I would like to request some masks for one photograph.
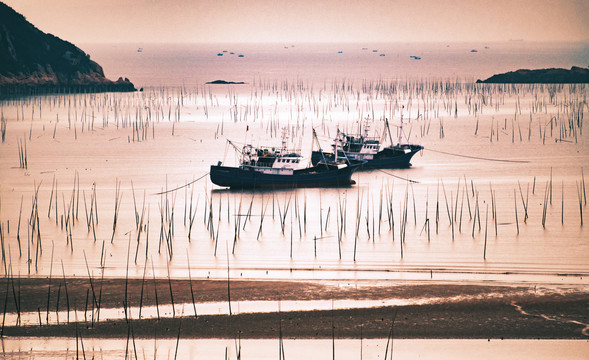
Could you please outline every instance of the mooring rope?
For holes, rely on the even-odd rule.
[[[482,160],[500,162],[521,163],[529,163],[529,161],[521,160],[515,160],[499,159],[487,158],[465,155],[453,153],[437,150],[429,149],[429,148],[426,150],[449,155],[468,158]]]
[[[182,186],[178,187],[174,189],[169,190],[162,192],[152,194],[154,195],[160,195],[175,191],[186,187],[209,175],[209,172],[207,172],[207,173],[195,180]]]
[[[404,178],[387,172],[381,169],[377,169],[377,170],[382,172],[387,175],[403,180],[408,182],[415,183],[419,183],[418,181],[407,178]]]

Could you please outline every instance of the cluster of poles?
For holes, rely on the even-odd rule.
[[[491,182],[483,184],[462,177],[451,189],[447,180],[439,179],[430,200],[430,187],[407,178],[400,184],[383,180],[379,189],[361,184],[335,198],[321,193],[310,201],[306,191],[236,194],[211,191],[197,187],[203,180],[172,189],[167,185],[157,194],[136,192],[132,181],[128,184],[115,179],[114,193],[106,196],[95,181],[81,186],[77,171],[67,190],[54,175],[51,186],[34,183],[30,199],[21,196],[18,216],[0,212],[0,240],[5,291],[2,334],[8,314],[16,314],[16,326],[20,325],[22,303],[20,271],[26,269],[27,275],[38,274],[44,247],[42,225],[60,235],[51,241],[51,255],[45,311],[37,307],[39,326],[48,325],[53,311],[59,324],[59,314],[66,310],[66,324],[71,321],[91,327],[99,321],[103,302],[103,283],[109,254],[120,242],[127,245],[124,294],[119,295],[133,348],[135,339],[128,286],[130,266],[143,267],[138,315],[141,319],[148,264],[151,258],[154,296],[158,318],[160,314],[156,271],[152,257],[161,255],[167,263],[167,291],[172,304],[172,316],[176,318],[170,268],[177,256],[177,248],[195,242],[211,242],[213,258],[219,257],[219,244],[226,243],[227,269],[229,274],[229,255],[238,256],[241,242],[280,238],[288,241],[288,259],[295,260],[295,239],[312,244],[314,258],[318,257],[318,243],[335,238],[338,261],[350,257],[355,264],[365,261],[358,253],[360,242],[395,244],[400,259],[407,257],[407,243],[419,237],[430,242],[438,239],[455,241],[457,234],[469,232],[472,238],[484,237],[480,256],[484,262],[490,255],[487,248],[489,234],[499,237],[501,226],[511,225],[516,237],[534,214],[539,213],[542,230],[549,227],[550,212],[560,212],[560,222],[563,226],[571,205],[579,215],[579,226],[583,227],[583,211],[587,204],[583,167],[581,167],[572,202],[562,180],[560,210],[553,206],[553,194],[558,192],[552,173],[538,192],[534,175],[531,195],[539,194],[537,202],[530,199],[530,184],[497,189]],[[18,168],[27,170],[32,166],[26,144],[35,141],[32,128],[45,130],[46,118],[55,116],[51,137],[57,141],[62,130],[78,141],[78,129],[89,134],[113,126],[125,133],[128,143],[155,140],[158,123],[172,123],[171,135],[178,131],[176,124],[196,120],[220,122],[215,136],[223,135],[225,118],[231,123],[260,123],[260,128],[272,137],[280,137],[279,130],[286,125],[292,138],[300,137],[311,124],[310,116],[321,121],[319,127],[329,138],[331,125],[341,123],[344,131],[350,130],[350,122],[335,119],[394,118],[404,116],[410,128],[406,136],[428,137],[434,121],[439,123],[438,139],[446,138],[444,126],[465,109],[473,119],[474,135],[478,136],[483,126],[489,126],[489,141],[531,142],[533,138],[542,143],[578,143],[583,130],[584,111],[587,107],[586,92],[577,85],[481,85],[451,81],[335,81],[321,85],[300,81],[269,81],[255,78],[248,94],[229,88],[222,90],[211,87],[151,88],[141,93],[117,94],[63,94],[3,100],[0,105],[0,131],[4,147],[7,134],[17,139]],[[77,319],[78,308],[69,296],[66,272],[61,259],[61,280],[53,278],[54,248],[63,246],[73,255],[83,255],[88,278],[83,320]],[[85,254],[90,242],[101,247],[99,263],[91,267]],[[28,134],[11,133],[12,120],[20,124],[30,121]],[[187,255],[189,281],[195,317],[196,304],[192,283],[190,259]],[[480,119],[490,111],[496,113],[488,124],[479,124]],[[83,352],[82,331],[76,329],[76,336]],[[515,107],[513,114],[503,114],[503,107]],[[351,253],[344,253],[344,246],[353,242]],[[285,357],[280,335],[280,358]],[[151,207],[160,211],[152,220]],[[67,112],[66,121],[59,118],[65,108]],[[99,206],[98,199],[113,199]],[[133,229],[122,228],[122,224],[134,224]],[[527,107],[520,99],[531,99]],[[152,222],[159,223],[157,230],[153,230]],[[14,263],[21,264],[16,275]],[[228,281],[228,301],[230,305],[230,286]],[[415,123],[419,131],[410,131]],[[133,211],[124,211],[132,203]],[[98,268],[101,276],[93,275]]]

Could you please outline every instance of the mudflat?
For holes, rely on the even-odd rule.
[[[0,280],[0,308],[6,313],[38,312],[41,325],[19,325],[3,321],[2,336],[133,337],[234,338],[385,338],[391,336],[398,338],[430,338],[589,339],[589,291],[583,287],[557,288],[477,284],[429,283],[327,282],[291,281],[201,280],[94,278],[33,278],[5,278]],[[170,303],[191,305],[212,302],[232,302],[233,314],[176,316],[146,319],[142,318],[111,320],[91,320],[93,316],[78,316],[85,321],[63,321],[59,324],[47,325],[43,320],[47,312],[71,310],[89,314],[97,309],[151,306],[163,306]],[[303,309],[306,300],[386,300],[390,299],[416,300],[408,305],[371,307],[353,307],[344,309],[237,313],[236,303],[240,301],[298,301]]]

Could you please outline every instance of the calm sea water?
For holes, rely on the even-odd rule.
[[[2,114],[7,121],[6,142],[0,145],[5,270],[10,264],[13,273],[46,275],[63,260],[66,274],[86,274],[86,267],[109,276],[124,276],[129,258],[131,276],[142,276],[146,260],[159,275],[186,277],[189,266],[197,277],[226,277],[228,265],[236,277],[260,278],[433,279],[443,280],[492,279],[509,274],[508,280],[580,282],[589,271],[586,217],[585,173],[589,164],[588,133],[582,131],[583,115],[587,113],[586,87],[473,87],[471,80],[514,68],[579,65],[589,49],[581,44],[533,44],[515,42],[503,44],[257,45],[92,45],[86,50],[104,66],[107,75],[124,74],[146,90],[132,94],[49,96],[2,103]],[[373,117],[372,131],[382,133],[384,116],[391,119],[395,139],[403,116],[405,141],[422,144],[427,149],[413,159],[411,169],[357,173],[355,186],[345,189],[306,189],[270,192],[226,191],[211,184],[206,175],[212,163],[236,163],[235,151],[227,142],[279,145],[281,131],[286,128],[290,143],[308,155],[311,148],[311,127],[316,129],[326,149],[337,128],[354,132],[365,117]],[[204,86],[204,82],[217,79],[247,82],[236,86]],[[27,170],[17,167],[26,148]]]
[[[358,84],[362,81],[409,79],[456,79],[460,81],[473,81],[487,78],[494,74],[524,68],[528,69],[554,67],[589,66],[589,43],[534,43],[519,41],[502,43],[428,43],[410,44],[406,43],[372,44],[228,44],[218,45],[206,44],[90,44],[81,46],[96,61],[102,65],[107,77],[114,79],[125,75],[138,86],[193,86],[219,79],[234,81],[252,82],[254,78],[279,81],[296,80],[321,84],[337,79],[351,81]]]
[[[324,359],[334,357],[338,359],[377,359],[393,352],[394,358],[446,359],[465,358],[471,357],[475,351],[482,360],[502,358],[549,359],[559,358],[565,360],[581,359],[589,346],[587,342],[560,340],[547,341],[529,340],[457,340],[419,339],[413,340],[395,339],[392,350],[386,339],[366,339],[362,340],[336,339],[334,343],[330,340],[296,339],[285,339],[282,344],[285,358]],[[2,356],[6,359],[20,359],[24,357],[38,359],[70,359],[85,356],[94,358],[125,359],[136,356],[142,359],[203,358],[210,359],[237,358],[238,352],[244,359],[275,359],[281,345],[278,339],[258,339],[254,340],[242,339],[241,341],[208,339],[204,340],[182,339],[178,342],[174,339],[137,339],[128,342],[124,339],[93,339],[84,338],[82,342],[77,339],[38,339],[34,347],[30,347],[30,339],[14,339],[4,346]],[[311,354],[308,349],[313,349]]]
[[[0,146],[0,222],[3,234],[0,273],[25,276],[126,276],[161,276],[205,278],[300,279],[335,279],[346,284],[367,280],[393,284],[406,281],[491,282],[586,288],[589,275],[589,251],[585,175],[589,169],[589,132],[582,130],[588,112],[585,86],[472,86],[473,80],[520,68],[588,66],[588,44],[538,44],[512,42],[499,44],[368,44],[192,45],[94,44],[82,46],[113,80],[123,75],[145,90],[141,93],[45,96],[0,103],[6,127],[5,139]],[[406,141],[424,145],[426,150],[414,158],[410,169],[357,173],[353,187],[270,191],[229,191],[212,185],[207,176],[210,165],[222,160],[231,165],[237,158],[227,142],[279,145],[282,129],[287,129],[290,144],[310,153],[311,129],[316,129],[325,148],[338,128],[353,132],[367,115],[375,119],[371,130],[382,133],[384,116],[393,123],[393,139],[403,116]],[[475,352],[490,358],[510,356],[577,358],[586,347],[586,342],[395,341],[395,354],[439,358],[441,353],[457,358]],[[74,339],[38,339],[29,353],[30,340],[5,341],[3,357],[71,357],[76,344]],[[382,355],[385,340],[336,340],[338,359],[348,353],[353,358]],[[178,354],[222,354],[236,344],[222,340],[205,344],[181,340]],[[99,356],[122,357],[123,340],[87,340]],[[287,355],[295,347],[320,349],[325,358],[333,351],[329,340],[294,340],[285,342]],[[247,352],[264,359],[276,350],[277,340],[255,340]],[[158,354],[174,354],[176,342],[158,340]],[[204,86],[205,82],[220,79],[248,83],[235,86]],[[156,343],[146,339],[139,347],[149,354]],[[18,165],[26,152],[27,169]]]

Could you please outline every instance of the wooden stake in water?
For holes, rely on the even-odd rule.
[[[231,302],[230,279],[230,269],[228,253],[228,245],[226,241],[226,249],[227,269],[227,289],[228,309],[230,317],[232,315],[231,306]]]
[[[181,318],[179,324],[179,325],[177,338],[175,350],[174,359],[175,360],[177,359],[179,344],[180,337],[181,333],[181,327],[182,323],[181,322]]]
[[[20,227],[22,210],[23,198],[23,196],[21,196],[21,200],[19,212],[19,217],[17,229],[17,235],[16,235],[19,248],[19,257],[23,256],[22,255],[21,247],[20,234]]]
[[[514,188],[514,199],[515,217],[516,223],[517,235],[519,235],[519,224],[518,220],[517,203],[516,191]]]
[[[129,273],[128,275],[129,269],[130,245],[131,243],[131,235],[129,232],[128,248],[127,255],[125,281],[125,285],[124,304],[123,302],[125,316],[125,320],[128,321],[130,317],[130,315],[128,312],[129,305],[128,298],[128,283]]]
[[[113,227],[112,229],[113,231],[111,238],[111,243],[113,243],[117,225],[118,215],[122,198],[122,194],[120,192],[120,182],[116,180],[115,187],[116,188],[115,195],[115,206],[114,210]]]
[[[551,166],[550,173],[550,205],[552,205],[552,168]]]
[[[542,220],[542,224],[543,228],[545,228],[547,213],[547,207],[549,199],[549,182],[547,182],[545,190],[544,200],[543,207]]]
[[[576,186],[577,184],[577,190],[579,202],[580,218],[580,225],[582,228],[583,224],[583,209],[581,191],[581,186],[580,186],[577,181]]]
[[[435,216],[436,230],[436,234],[438,234],[439,218],[439,188],[440,180],[438,179],[437,191],[436,202],[436,212]]]
[[[191,270],[188,252],[188,248],[187,251],[187,262],[189,278],[189,281],[191,296],[193,307],[195,319],[196,318],[198,317],[196,308],[195,303],[194,293],[193,290],[191,274]]]
[[[486,215],[485,222],[485,233],[484,250],[484,255],[483,257],[485,261],[486,259],[486,253],[487,241],[487,237],[488,219],[488,203],[487,205]]]
[[[52,253],[50,267],[50,272],[48,286],[47,302],[46,313],[46,322],[49,323],[49,319],[48,321],[49,315],[49,305],[50,301],[51,285],[52,274],[53,258],[54,249],[53,242],[52,243]]]
[[[394,325],[397,314],[397,310],[395,308],[395,310],[391,324],[391,328],[389,332],[389,334],[387,338],[387,343],[386,345],[384,359],[386,360],[388,355],[389,347],[389,343],[390,345],[390,359],[394,358],[393,357],[393,351],[394,331]]]
[[[172,314],[174,318],[175,316],[175,308],[173,295],[171,278],[170,273],[169,262],[167,265],[168,275],[168,279],[170,295],[171,302],[172,308]]]
[[[144,269],[142,278],[140,294],[140,298],[139,311],[138,318],[141,319],[142,308],[143,298],[146,271],[147,259],[146,259],[144,263]]]
[[[69,295],[67,287],[67,283],[63,264],[63,260],[61,261],[62,273],[63,279],[66,297],[67,315],[67,321],[69,324],[69,316],[70,310],[69,299]]]
[[[153,284],[154,288],[154,294],[156,305],[156,309],[158,321],[160,320],[159,303],[157,289],[157,285],[155,272],[153,259],[151,259],[152,267]]]
[[[562,181],[561,192],[561,225],[565,224],[564,223],[564,181]]]
[[[3,311],[3,315],[2,326],[0,332],[0,337],[4,338],[3,337],[4,330],[7,310],[8,297],[9,289],[9,274],[5,273],[6,288],[5,293],[4,306]],[[40,314],[39,316],[39,321],[40,319]],[[40,320],[40,324],[41,326],[41,322]]]
[[[581,168],[582,174],[582,183],[583,195],[584,203],[585,207],[587,203],[586,191],[585,188],[585,184],[584,177],[583,168]]]

